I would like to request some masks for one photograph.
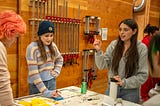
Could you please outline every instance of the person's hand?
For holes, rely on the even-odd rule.
[[[93,46],[96,50],[97,51],[99,51],[101,49],[102,43],[100,40],[96,38],[96,34],[94,37],[94,41]]]
[[[61,96],[60,94],[61,92],[57,90],[54,90],[52,93],[52,97],[56,97],[54,98]]]
[[[54,70],[51,70],[51,74],[53,77],[56,73]]]
[[[119,82],[116,82],[117,85],[122,86],[122,82],[121,78],[117,75],[113,77],[114,79],[118,81]]]
[[[59,74],[55,71],[54,70],[53,68],[50,73],[51,73],[51,75],[55,78],[57,78]]]

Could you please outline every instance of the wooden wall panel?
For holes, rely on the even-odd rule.
[[[18,70],[17,65],[17,55],[15,52],[14,54],[8,53],[7,57],[8,63],[8,67],[10,72],[11,80],[11,85],[13,90],[13,94],[16,98],[18,91],[17,93],[18,88],[17,90],[18,85],[17,87],[18,83],[17,78],[17,68]]]
[[[103,43],[102,49],[105,51],[106,48],[111,41],[117,38],[118,32],[118,25],[121,20],[125,18],[132,18],[133,12],[132,14],[133,0],[68,0],[68,5],[69,9],[68,16],[71,18],[76,18],[78,13],[77,12],[78,6],[80,3],[81,7],[81,21],[87,15],[99,16],[101,19],[100,27],[103,28],[108,28],[108,37],[107,41],[102,41]],[[27,83],[28,71],[27,66],[25,58],[25,54],[27,45],[31,42],[32,38],[31,27],[28,20],[32,17],[31,16],[32,12],[30,7],[29,6],[29,0],[19,0],[20,2],[20,13],[21,15],[24,19],[27,25],[27,32],[25,36],[18,39],[18,42],[7,49],[8,53],[7,59],[8,58],[9,69],[11,73],[11,80],[13,91],[14,97],[28,95],[28,81]],[[93,48],[92,44],[86,42],[86,38],[84,34],[83,35],[84,28],[84,24],[82,21],[80,28],[80,56],[78,59],[78,63],[80,64],[67,65],[63,68],[60,75],[57,79],[57,88],[61,88],[67,86],[74,85],[79,86],[81,85],[83,66],[83,58],[82,53],[83,49],[89,49]],[[146,0],[146,8],[140,12],[136,13],[134,13],[135,18],[137,21],[139,25],[140,29],[139,39],[143,39],[143,29],[147,23],[151,22],[150,23],[155,25],[159,25],[158,21],[159,19],[159,6],[160,8],[159,0]],[[107,69],[106,69],[102,71],[98,70],[98,74],[97,79],[93,81],[93,85],[91,89],[97,92],[104,93],[107,86]],[[5,9],[17,10],[17,2],[14,0],[0,0],[1,5],[0,7],[0,11],[7,10]],[[61,6],[62,6],[62,4],[63,0],[58,0]],[[101,36],[97,36],[97,37],[101,39]],[[138,3],[141,0],[137,0]],[[18,83],[17,81],[18,78]]]
[[[26,32],[27,32],[25,36],[19,38],[18,43],[19,41],[18,50],[19,51],[18,58],[19,61],[18,66],[18,96],[28,95],[29,90],[28,87],[28,69],[25,57],[27,45],[31,42],[32,38],[31,34],[32,35],[30,28],[31,29],[29,25],[29,21],[28,20],[31,15],[30,15],[31,13],[27,11],[23,10],[23,13],[21,10],[21,15],[24,19],[26,22],[27,26],[27,30]],[[28,5],[28,1],[27,3],[28,0],[27,0],[25,4],[26,5]]]
[[[104,0],[68,0],[68,5],[69,9],[68,16],[71,18],[76,18],[78,13],[78,6],[80,3],[81,7],[81,17],[81,21],[86,15],[90,15],[97,16],[101,17],[101,28],[107,27],[109,29],[108,34],[108,39],[107,41],[103,41],[103,50],[105,50],[110,41],[116,38],[118,34],[118,25],[121,20],[125,18],[131,18],[132,14],[132,0]],[[81,85],[83,66],[83,60],[82,53],[83,49],[92,48],[93,48],[92,44],[86,42],[86,39],[84,33],[83,35],[84,27],[84,23],[82,22],[80,28],[80,56],[78,59],[79,66],[78,64],[69,65],[69,64],[62,68],[61,74],[60,75],[57,79],[57,88],[61,88],[67,86],[74,85],[79,86]],[[31,42],[31,33],[30,29],[31,29],[29,25],[28,20],[31,16],[31,9],[27,7],[28,5],[28,0],[21,0],[21,7],[20,5],[21,10],[20,13],[27,23],[28,27],[26,36],[24,38],[20,38],[19,41],[19,62],[20,60],[19,67],[19,84],[18,82],[19,88],[19,94],[17,95],[21,96],[28,95],[28,92],[27,77],[28,74],[27,67],[24,56],[25,56],[25,49],[27,45]],[[91,89],[98,92],[103,93],[104,93],[105,90],[107,85],[107,69],[103,70],[105,71],[98,71],[98,75],[97,79],[93,82],[93,86]],[[60,4],[58,5],[62,5],[63,0],[58,0]],[[124,15],[124,11],[126,12]],[[101,38],[100,35],[99,38]]]
[[[143,31],[145,27],[149,22],[149,16],[150,4],[150,0],[146,0],[145,8],[138,12],[134,13],[134,18],[137,22],[139,27],[139,32],[138,39],[141,40],[143,39]],[[141,2],[143,0],[137,0],[136,2],[136,6],[138,6]]]
[[[7,48],[7,53],[8,53],[7,57],[8,63],[8,67],[10,72],[11,80],[11,86],[13,90],[13,94],[15,98],[16,97],[18,93],[17,92],[18,88],[17,90],[18,85],[17,76],[17,68],[18,70],[17,65],[17,42],[12,45],[10,46],[12,47]],[[1,3],[0,8],[0,12],[6,10],[12,10],[17,11],[17,1],[15,0],[0,0],[0,5]]]
[[[69,12],[69,17],[74,18],[78,17],[77,16],[77,12],[78,4],[82,5],[81,6],[81,21],[86,15],[90,15],[97,16],[101,17],[101,28],[106,27],[109,29],[108,34],[108,39],[107,41],[103,41],[103,49],[104,51],[110,42],[110,41],[116,38],[118,34],[118,25],[121,20],[125,18],[131,18],[132,14],[132,0],[101,0],[95,0],[97,1],[89,0],[68,0]],[[27,0],[21,0],[20,9],[20,13],[21,15],[24,19],[27,25],[27,33],[25,36],[18,39],[18,44],[15,44],[11,46],[13,47],[8,49],[9,54],[8,55],[8,59],[12,58],[14,61],[14,65],[9,59],[9,68],[11,71],[11,77],[13,92],[15,97],[20,96],[28,95],[28,84],[27,79],[28,73],[27,66],[25,58],[25,53],[27,45],[31,42],[31,28],[29,25],[29,21],[28,21],[31,16],[31,11],[28,5],[29,1]],[[80,86],[82,78],[83,64],[83,60],[82,53],[83,49],[92,48],[92,44],[86,42],[86,39],[84,33],[83,35],[84,28],[84,24],[82,21],[81,25],[80,42],[80,56],[78,59],[78,63],[80,64],[67,65],[63,68],[60,75],[57,79],[57,88],[59,88],[72,85]],[[91,89],[98,92],[103,93],[104,93],[105,90],[107,85],[107,69],[103,70],[105,71],[98,71],[98,75],[97,79],[93,82],[93,86]],[[0,6],[0,11],[6,9],[11,9],[16,10],[16,5],[17,7],[16,1],[4,0],[0,0],[0,3],[4,3],[6,5]],[[16,81],[18,77],[18,84]],[[63,0],[59,0],[60,3]],[[18,86],[18,92],[17,89],[17,84]],[[17,70],[17,65],[18,64],[18,68]],[[125,15],[124,11],[126,11]],[[18,63],[17,63],[17,59],[18,59]],[[100,35],[99,38],[101,38]]]
[[[16,12],[17,8],[17,1],[15,0],[0,0],[0,3],[4,5],[0,5],[0,11],[7,10],[15,10]]]
[[[150,13],[149,17],[149,21],[151,25],[154,25],[159,26],[160,25],[159,21],[160,21],[159,17],[160,19],[160,4],[159,0],[151,0],[150,12],[149,15]]]
[[[152,25],[160,26],[159,25],[159,18],[160,14],[159,16],[160,12],[160,4],[159,0],[146,0],[146,4],[144,9],[142,11],[135,13],[134,14],[136,20],[139,26],[139,35],[138,39],[141,40],[143,39],[143,31],[146,25],[149,23]],[[137,0],[137,2],[141,3],[142,2],[138,2],[142,0]]]

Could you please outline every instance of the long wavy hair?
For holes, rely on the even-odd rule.
[[[139,57],[139,56],[137,48],[137,42],[138,30],[138,26],[136,22],[132,19],[126,19],[122,21],[121,21],[119,25],[119,27],[122,23],[127,25],[128,26],[133,30],[137,29],[137,32],[132,36],[130,40],[131,42],[131,44],[127,51],[126,50],[125,57],[125,62],[126,60],[125,69],[125,77],[127,78],[135,74],[136,72],[137,67],[138,69]],[[119,63],[123,55],[124,47],[124,42],[120,39],[120,35],[118,38],[118,41],[113,52],[113,58],[112,62],[111,67],[115,75],[118,75],[118,71]]]
[[[40,37],[39,38],[37,41],[38,47],[40,51],[40,53],[44,62],[48,61],[47,60],[47,54],[43,43]],[[49,52],[50,50],[52,61],[54,59],[55,55],[55,51],[53,46],[52,43],[49,45],[48,44]]]
[[[153,58],[152,60],[153,55],[159,51],[160,53],[160,32],[156,32],[155,35],[152,36],[150,42],[148,49],[148,61],[151,69],[151,73],[153,73],[154,69],[153,64]],[[160,57],[159,59],[159,66],[160,64]]]

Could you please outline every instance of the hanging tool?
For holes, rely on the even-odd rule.
[[[87,60],[88,50],[84,49],[83,52],[82,56],[83,54],[83,76],[82,81],[88,82],[88,76],[87,72],[88,74],[87,64]]]
[[[60,20],[60,27],[61,31],[59,29],[59,32],[61,32],[61,36],[60,38],[62,39],[62,53],[63,59],[64,63],[63,61],[63,66],[65,66],[67,60],[67,56],[65,54],[65,32],[64,19],[64,10],[65,0],[64,0],[63,7],[60,6],[61,15]]]
[[[43,11],[43,19],[45,19],[46,13],[45,9],[46,11],[46,5],[45,7],[46,3],[47,0],[43,0],[43,8],[44,6]]]
[[[72,36],[72,31],[71,33],[72,29],[72,25],[71,27],[72,23],[72,19],[70,18],[68,18],[68,53],[69,51],[68,56],[68,60],[70,63],[71,66],[72,62],[71,64],[72,60],[72,51],[71,47],[72,49],[72,43],[71,45],[72,39],[71,40]]]
[[[72,34],[73,28],[72,29],[73,25],[73,20],[74,19],[70,18],[70,31],[69,29],[70,35],[69,34],[70,38],[70,58],[71,62],[72,62],[73,54],[73,38],[72,40],[73,36],[73,32]],[[72,63],[71,63],[71,64],[72,64]]]
[[[76,31],[75,36],[76,36],[75,39],[75,52],[74,57],[76,61],[75,63],[78,64],[77,59],[78,61],[79,55],[79,40],[80,28],[79,30],[80,26],[80,5],[78,5],[78,14],[77,19],[75,19],[76,28],[74,29],[76,29],[75,33]]]
[[[63,51],[64,53],[63,49],[63,45],[62,36],[63,29],[62,25],[63,27],[62,23],[63,25],[62,21],[63,13],[62,12],[63,10],[61,4],[59,7],[60,15],[59,19],[58,17],[59,23],[59,36],[60,34],[59,39],[59,43],[61,50],[63,56]]]
[[[30,6],[32,6],[32,13],[31,17],[33,18],[29,19],[30,23],[31,26],[32,24],[32,41],[36,40],[35,39],[35,32],[37,32],[36,29],[38,29],[38,25],[40,21],[42,21],[44,17],[42,16],[45,15],[45,2],[47,2],[47,0],[30,0]]]
[[[90,16],[85,16],[85,21],[84,19],[85,25],[84,34],[86,35],[87,39],[90,43],[93,43],[94,41],[94,35],[98,35],[100,32],[100,17]]]
[[[87,85],[90,89],[92,87],[93,81],[94,80],[96,79],[97,75],[97,70],[96,72],[97,69],[95,65],[95,56],[94,58],[95,49],[84,49],[83,52],[82,56],[83,54],[83,81],[86,81],[87,83]],[[92,60],[92,66],[89,66],[89,65]]]
[[[93,58],[92,63],[92,80],[95,80],[97,76],[97,68],[95,62],[95,55],[94,55],[96,51],[95,49],[92,50],[93,54],[93,56],[92,60]]]
[[[93,82],[92,81],[93,74],[92,73],[92,69],[89,69],[88,72],[88,83],[87,84],[90,89],[91,87]]]
[[[86,35],[87,39],[90,43],[93,42],[93,37],[92,37],[94,33],[92,33],[94,32],[90,30],[90,26],[91,16],[85,16],[85,29],[84,34]]]
[[[35,34],[34,36],[35,28],[35,0],[33,0],[32,3],[32,41],[34,41],[34,38]]]
[[[78,29],[77,27],[78,31],[77,30],[78,37],[77,48],[78,54],[79,52],[79,43],[80,37],[79,39],[80,31],[80,5],[79,3],[78,10],[78,17],[77,22],[78,26],[77,24]]]
[[[58,48],[59,48],[58,41],[58,36],[57,31],[58,33],[57,29],[58,31],[57,27],[58,29],[57,24],[57,20],[55,20],[56,18],[55,17],[57,16],[56,9],[56,0],[53,0],[53,16],[55,29],[54,40]]]
[[[100,17],[96,17],[96,32],[95,32],[97,36],[100,32],[100,20],[101,18]]]
[[[67,60],[70,61],[71,58],[70,58],[70,18],[67,17],[66,21],[67,21],[67,36],[68,36],[68,44],[67,44],[68,45],[68,56],[67,56]],[[68,10],[67,10],[68,11]],[[68,13],[68,12],[67,13]]]
[[[62,27],[62,51],[65,56],[65,27],[64,22],[65,24],[64,20],[65,12],[65,0],[63,0],[63,8],[61,12],[63,13],[63,17],[61,17]]]
[[[55,5],[55,0],[53,0],[53,16],[55,16],[55,7],[56,3]]]
[[[95,69],[94,71],[95,66],[94,68],[95,63],[93,62],[95,58],[94,59],[94,55],[95,51],[94,53],[95,50],[93,49],[89,49],[88,51],[90,56],[92,56],[90,61],[92,61],[92,67],[89,69],[87,70],[89,71],[88,74],[88,86],[90,89],[93,83],[93,81],[92,81],[95,76],[94,77],[94,73]]]
[[[72,19],[72,36],[73,34],[72,39],[73,42],[72,43],[72,50],[73,56],[74,58],[75,48],[75,19]]]
[[[70,37],[69,32],[70,34],[69,28],[70,24],[69,26],[70,22],[70,18],[68,18],[68,1],[66,1],[66,18],[65,16],[66,20],[66,33],[65,31],[66,35],[66,44],[65,42],[66,46],[66,53],[67,57],[66,55],[67,59],[67,63],[69,63],[71,64],[70,61],[71,63],[70,59],[71,61],[70,51],[69,50],[70,46],[69,42],[70,44]],[[67,41],[68,41],[68,42],[67,43]]]
[[[64,8],[65,14],[64,21],[65,35],[65,53],[67,60],[66,59],[67,63],[66,61],[67,64],[69,60],[68,57],[69,56],[68,49],[68,41],[67,43],[68,37],[68,33],[67,35],[68,29],[67,27],[68,25],[67,19],[68,15],[68,1],[67,0],[63,2],[65,2]]]
[[[61,29],[57,26],[61,26],[59,24],[59,18],[57,18],[58,16],[58,0],[54,0],[55,4],[54,2],[54,18],[56,30],[55,29],[56,42],[58,48],[60,49],[60,33],[57,33],[60,31],[57,31]]]
[[[89,35],[90,30],[89,29],[89,25],[90,21],[89,23],[90,19],[90,16],[85,16],[85,30],[84,28],[85,33],[84,31],[85,35]]]
[[[49,13],[48,10],[49,12],[49,2],[47,2],[47,13],[46,13],[48,17]]]
[[[39,0],[37,0],[37,6],[36,4],[37,8],[37,14],[36,12],[37,16],[36,20],[37,28],[39,25],[39,20],[40,18],[39,14],[40,10],[39,7],[40,9],[40,4]]]
[[[43,1],[40,1],[40,6],[39,4],[40,11],[39,15],[40,13],[40,16],[39,19],[40,17],[39,21],[42,21],[43,19],[43,14],[42,16],[43,8]]]
[[[50,15],[52,18],[52,5],[53,1],[51,0],[50,1]]]

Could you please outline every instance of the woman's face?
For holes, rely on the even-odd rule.
[[[137,30],[133,30],[128,26],[126,24],[122,23],[119,27],[119,34],[122,41],[126,42],[130,41],[130,40],[133,34],[134,35],[135,34]]]
[[[50,45],[53,40],[53,33],[46,33],[40,36],[41,40],[43,43],[43,44],[48,46],[49,45]]]

